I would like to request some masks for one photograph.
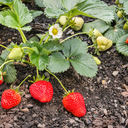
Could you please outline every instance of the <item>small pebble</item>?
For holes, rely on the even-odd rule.
[[[29,109],[27,108],[23,108],[25,109],[21,109],[20,111],[26,113],[30,112],[29,111]]]
[[[114,76],[117,76],[119,72],[120,71],[115,71],[111,74]]]

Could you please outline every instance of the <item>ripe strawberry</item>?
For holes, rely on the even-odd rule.
[[[76,92],[73,92],[69,94],[63,98],[62,102],[66,110],[70,112],[75,116],[80,117],[84,116],[86,113],[86,109],[84,101],[84,99],[80,93]]]
[[[21,102],[21,98],[20,94],[12,89],[8,89],[4,91],[2,95],[1,102],[1,104],[2,108],[7,109],[9,109],[16,106]]]
[[[31,96],[35,99],[43,103],[46,102],[50,102],[53,96],[53,88],[51,83],[43,80],[40,80],[36,82],[31,85],[29,89]]]
[[[3,80],[3,76],[4,75],[0,74],[0,85],[3,83],[4,79]]]
[[[128,44],[128,39],[127,37],[126,44]]]

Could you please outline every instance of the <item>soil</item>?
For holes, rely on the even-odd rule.
[[[128,110],[128,90],[127,86],[128,82],[128,58],[118,53],[115,46],[114,44],[110,49],[104,52],[101,52],[99,56],[98,56],[102,63],[98,67],[98,71],[95,77],[89,78],[80,75],[71,67],[63,73],[57,73],[56,75],[64,85],[68,91],[73,89],[77,92],[81,93],[84,98],[87,111],[86,116],[79,118],[74,116],[65,109],[62,104],[62,100],[64,92],[57,80],[52,76],[46,72],[40,72],[40,75],[44,73],[46,77],[50,77],[50,81],[53,86],[54,92],[52,100],[48,103],[41,103],[37,101],[32,98],[29,92],[29,86],[32,84],[26,80],[20,88],[20,91],[23,91],[21,103],[17,106],[9,110],[2,109],[0,104],[0,128],[128,128],[128,116],[127,118]],[[42,15],[33,20],[30,24],[33,29],[29,32],[25,32],[27,39],[29,39],[34,36],[38,33],[43,33],[47,30],[48,24],[51,24],[55,22],[55,19],[50,19],[46,17],[42,13]],[[12,42],[19,44],[22,41],[20,35],[17,30],[11,29],[4,26],[0,25],[0,44],[7,46]],[[13,87],[17,85],[29,74],[36,76],[36,69],[28,65],[14,65],[17,70],[17,79],[12,83]],[[11,84],[4,83],[0,87],[0,100],[3,91],[9,88]],[[31,1],[25,4],[31,9],[40,10],[44,10],[38,7]],[[78,36],[84,41],[85,41],[90,45],[92,44],[91,40],[85,35]],[[73,31],[70,29],[68,29],[65,34],[64,38],[70,36]],[[95,20],[87,17],[83,17],[85,22],[89,22]],[[114,1],[108,0],[103,0],[109,5],[114,4]],[[89,53],[94,53],[94,49],[89,47]],[[0,46],[0,52],[5,49]]]

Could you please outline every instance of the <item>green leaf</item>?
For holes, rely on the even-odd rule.
[[[20,1],[17,0],[14,2],[13,11],[12,10],[8,10],[0,12],[0,22],[1,24],[11,28],[17,29],[21,29],[24,25],[32,21],[32,17],[30,12],[29,14],[29,11],[27,7]],[[30,27],[24,27],[23,30],[28,30],[26,31],[30,30]]]
[[[8,6],[12,6],[14,1],[15,0],[0,0],[0,4],[3,4]]]
[[[17,14],[17,16],[19,23],[20,27],[22,27],[26,24],[31,22],[32,20],[32,16],[30,12],[29,14],[29,11],[27,7],[24,5],[26,4],[24,4],[20,1],[16,0],[14,3],[14,8],[13,6],[16,16]]]
[[[45,69],[49,61],[49,57],[46,55],[42,55],[38,54],[35,52],[33,52],[30,56],[30,60],[32,63],[33,64],[40,70],[43,71],[44,69],[44,67]]]
[[[24,26],[26,27],[22,27],[21,29],[26,31],[30,31],[32,28],[29,26]]]
[[[127,33],[128,33],[128,31],[121,29],[123,28],[115,27],[117,28],[112,27],[107,31],[105,32],[104,36],[109,39],[112,40],[112,41],[115,45],[116,43],[119,39],[120,38]]]
[[[123,4],[124,3],[128,1],[126,0],[119,0],[119,3]]]
[[[43,1],[45,0],[35,0],[35,4],[40,7],[44,7]]]
[[[64,48],[63,44],[57,41],[48,41],[47,43],[43,44],[43,48],[44,48],[52,52],[55,51],[62,50]]]
[[[95,29],[99,30],[100,33],[104,33],[107,29],[109,29],[110,26],[105,22],[101,20],[95,20],[95,21],[87,23],[84,24],[82,31],[85,32],[89,33],[91,29]]]
[[[101,1],[90,0],[86,0],[77,5],[77,9],[84,12],[85,13],[86,13],[93,16],[95,18],[97,18],[105,21],[106,22],[110,22],[114,19],[114,15],[112,10],[109,9],[109,7],[105,2]]]
[[[82,15],[88,17],[92,17],[93,19],[93,16],[83,12],[75,8],[67,13],[70,15],[70,13],[71,13],[73,17],[78,15]]]
[[[15,81],[17,73],[16,72],[15,68],[12,64],[11,62],[9,63],[8,63],[5,65],[4,66],[2,71],[7,73],[6,74],[5,76],[4,74],[4,81],[7,83],[11,83]],[[1,56],[0,59],[0,65],[2,65],[5,61]]]
[[[39,38],[36,36],[35,36],[29,39],[29,42],[33,41],[31,42],[39,42]]]
[[[67,70],[70,66],[70,64],[68,60],[64,57],[65,56],[58,52],[54,52],[56,53],[52,53],[52,55],[50,57],[50,61],[48,67],[49,70],[54,73],[63,72]]]
[[[28,43],[27,41],[25,45],[31,48],[32,48],[36,47],[38,50],[38,52],[42,52],[42,48],[44,47],[37,42],[30,41],[30,43],[28,40]]]
[[[118,52],[124,54],[122,55],[128,56],[128,44],[126,44],[126,39],[128,38],[128,34],[125,35],[118,39],[117,43],[116,44],[116,48]]]
[[[87,46],[86,42],[83,42],[79,39],[75,39],[77,38],[73,39],[70,39],[64,42],[64,49],[62,50],[65,56],[69,58],[69,57],[73,57],[77,55],[82,53],[86,53],[88,49],[87,50]]]
[[[64,11],[60,10],[62,9],[54,8],[45,8],[44,14],[48,17],[51,18],[57,18],[61,15],[64,14]]]
[[[69,60],[76,71],[80,74],[87,77],[92,77],[96,76],[97,70],[98,72],[98,67],[96,63],[95,62],[95,61],[92,56],[93,55],[91,55],[87,53],[85,54],[80,54],[78,55],[74,58],[72,58]]]
[[[1,56],[3,59],[7,58],[7,57],[9,54],[11,52],[6,49],[2,52]],[[13,48],[12,45],[14,45],[14,43],[12,43],[6,48]]]
[[[41,11],[31,10],[29,11],[31,14],[33,19],[37,18],[36,17],[41,15],[42,14],[44,13]],[[39,1],[40,0],[38,0],[38,1]]]
[[[62,3],[61,5],[61,0],[43,0],[43,3],[46,8],[56,8],[60,9],[63,8]]]
[[[16,19],[17,17],[14,12],[12,12],[11,10],[2,11],[0,12],[0,22],[2,25],[6,25],[6,23],[7,21],[5,19],[6,16],[11,16],[11,17],[14,17],[14,19]],[[14,22],[16,22],[15,20]],[[17,22],[16,25],[17,25]],[[5,21],[6,21],[6,22]]]
[[[62,5],[64,6],[67,11],[69,11],[73,9],[81,0],[61,0]]]
[[[128,1],[124,3],[124,10],[127,15],[128,13]]]

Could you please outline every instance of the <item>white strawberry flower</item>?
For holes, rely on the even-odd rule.
[[[62,30],[61,26],[60,28],[59,25],[60,24],[56,24],[52,26],[51,26],[49,30],[49,34],[52,35],[53,39],[57,38],[61,38],[63,33]]]

